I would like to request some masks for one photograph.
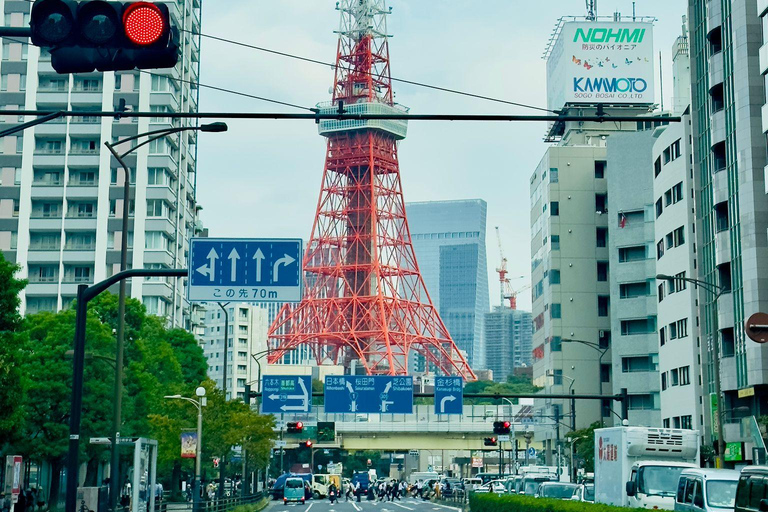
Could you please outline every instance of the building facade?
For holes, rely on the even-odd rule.
[[[492,370],[493,380],[500,382],[505,382],[508,376],[512,376],[517,368],[529,367],[531,363],[531,350],[532,318],[530,312],[512,309],[502,306],[496,306],[493,311],[485,314],[484,325],[486,352],[493,355],[487,358],[487,369]]]
[[[733,421],[743,415],[764,415],[768,409],[768,349],[746,338],[743,326],[746,319],[755,312],[768,311],[768,283],[765,277],[768,266],[768,215],[765,177],[768,112],[766,105],[768,31],[767,2],[747,0],[727,2],[688,0],[691,68],[691,113],[693,144],[694,186],[696,197],[698,278],[720,288],[720,296],[699,286],[698,293],[702,351],[705,356],[703,391],[706,395],[715,391],[713,365],[714,357],[721,357],[721,381],[726,403],[717,404],[725,423],[725,441],[739,440],[739,424]],[[705,418],[710,426],[712,407],[707,404]]]
[[[466,353],[472,368],[484,368],[486,364],[486,353],[483,333],[484,315],[490,310],[486,252],[486,226],[487,204],[482,199],[441,201],[407,203],[406,208],[409,228],[418,264],[428,292],[451,336],[458,348]],[[414,371],[425,372],[424,362],[416,359]]]
[[[614,394],[625,388],[629,395],[629,421],[631,425],[660,426],[659,344],[657,335],[655,234],[654,227],[654,195],[651,153],[654,141],[653,131],[645,130],[632,133],[611,135],[607,145],[608,193],[611,206],[607,215],[609,245],[610,295],[597,295],[598,317],[609,316],[611,326],[611,372],[603,379],[611,381]],[[603,365],[601,369],[601,377],[607,370]]]
[[[226,314],[229,315],[226,358],[227,376],[226,388],[228,398],[242,398],[247,384],[255,383],[266,368],[267,330],[268,326],[267,311],[258,305],[239,303],[229,304],[224,310],[216,304],[206,303],[204,309],[205,333],[202,337],[201,342],[208,365],[208,376],[216,382],[217,387],[222,388],[224,383],[224,363],[225,357],[224,346]],[[253,389],[259,389],[254,384]]]
[[[0,248],[7,258],[22,265],[21,276],[30,280],[22,295],[22,313],[64,309],[75,299],[77,286],[101,280],[119,271],[120,254],[123,171],[103,144],[151,130],[194,125],[195,120],[169,119],[164,113],[197,111],[199,62],[200,8],[199,0],[167,2],[175,26],[182,27],[179,62],[174,69],[59,75],[53,70],[49,52],[5,38],[0,63],[0,105],[4,109],[82,110],[84,115],[54,120],[3,138],[0,159]],[[186,268],[189,238],[194,234],[197,219],[196,188],[196,131],[159,138],[126,157],[135,191],[130,206],[133,227],[128,236],[128,266],[135,268]],[[142,300],[150,314],[166,317],[170,325],[192,328],[183,279],[136,279],[128,284],[130,296]],[[32,3],[10,1],[3,3],[5,26],[27,26]],[[157,117],[116,119],[88,116],[87,111],[115,110],[123,99],[128,110],[157,111]],[[33,118],[2,116],[0,122],[6,128]]]

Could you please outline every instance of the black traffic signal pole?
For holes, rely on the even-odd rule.
[[[70,418],[70,431],[67,461],[66,495],[65,512],[77,512],[77,489],[79,481],[79,454],[82,406],[83,379],[85,352],[87,308],[88,302],[94,298],[114,284],[133,277],[188,277],[188,269],[130,269],[118,273],[104,280],[89,286],[82,284],[78,286],[76,308],[76,318],[74,344],[72,394]]]

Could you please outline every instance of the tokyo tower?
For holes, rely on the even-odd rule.
[[[310,345],[318,364],[329,363],[347,366],[356,359],[368,374],[407,375],[412,353],[420,354],[437,372],[475,380],[475,375],[454,343],[431,301],[419,271],[407,223],[396,146],[407,134],[407,120],[320,120],[318,131],[328,139],[322,184],[310,240],[303,261],[305,273],[305,296],[299,304],[283,306],[268,332],[270,346],[269,363],[275,363],[287,353],[303,345]],[[317,105],[320,113],[337,113],[341,107],[346,113],[367,114],[405,114],[408,110],[394,103],[390,72],[385,0],[343,0],[336,3],[341,17],[331,102]]]

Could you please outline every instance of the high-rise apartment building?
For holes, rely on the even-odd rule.
[[[724,415],[725,440],[739,440],[739,424],[729,420],[744,414],[759,416],[765,414],[768,377],[768,349],[746,338],[743,326],[746,319],[754,313],[768,311],[768,283],[765,277],[768,266],[768,214],[765,177],[768,110],[766,103],[768,60],[764,58],[768,47],[768,4],[763,0],[735,0],[728,2],[689,0],[688,4],[692,90],[691,111],[697,222],[696,226],[698,278],[719,287],[723,293],[715,302],[715,295],[699,287],[698,292],[702,353],[707,358],[703,371],[705,379],[704,394],[715,392],[713,362],[719,352],[721,359],[721,381],[726,403],[717,404]],[[705,398],[705,420],[711,425],[711,407]]]
[[[467,354],[470,365],[474,368],[484,368],[486,364],[483,330],[484,316],[490,309],[486,254],[486,224],[487,204],[482,199],[465,200],[406,203],[409,228],[419,267],[428,292],[451,336],[458,348]],[[424,362],[416,359],[414,371],[425,371]]]
[[[223,311],[217,304],[207,303],[204,310],[205,333],[202,337],[201,342],[208,365],[208,376],[216,382],[217,387],[222,388],[224,381],[224,348],[225,324],[228,323],[228,344],[226,356],[227,364],[227,396],[231,398],[244,397],[245,385],[257,381],[261,373],[267,366],[266,357],[267,310],[257,305],[242,303],[228,304]],[[226,323],[225,313],[230,317]],[[255,384],[253,390],[258,389]]]
[[[697,279],[696,222],[691,130],[690,103],[690,66],[686,18],[683,16],[683,30],[672,46],[673,64],[673,114],[682,116],[682,122],[657,128],[654,133],[655,140],[651,157],[653,164],[653,210],[656,246],[654,250],[657,274]],[[702,362],[696,287],[682,280],[668,281],[656,281],[658,352],[659,356],[661,425],[665,427],[695,429],[702,433],[702,444],[710,444],[704,434],[704,400],[702,394]],[[680,243],[675,247],[675,232]],[[666,243],[672,233],[670,246]]]
[[[530,312],[511,309],[502,305],[485,314],[484,322],[485,342],[486,350],[491,356],[487,358],[487,369],[491,370],[495,381],[502,382],[506,381],[508,376],[513,375],[515,368],[529,367],[531,363],[531,348],[532,320]]]
[[[182,29],[179,62],[176,68],[149,72],[137,71],[59,75],[52,69],[50,55],[43,49],[4,38],[0,63],[0,106],[5,109],[83,110],[82,116],[57,119],[3,138],[0,157],[0,248],[7,258],[22,265],[22,276],[30,280],[22,296],[22,312],[53,311],[68,307],[75,298],[77,285],[101,280],[119,271],[120,254],[123,171],[103,144],[151,130],[194,125],[195,120],[169,119],[164,113],[197,111],[198,93],[200,12],[200,1],[182,0],[167,3],[174,24]],[[136,189],[130,206],[133,229],[128,235],[130,267],[137,268],[183,268],[187,265],[188,242],[196,227],[196,131],[159,138],[126,157]],[[150,314],[167,317],[171,325],[192,328],[182,279],[134,279],[128,285],[132,297],[142,300]],[[31,2],[4,2],[4,26],[27,26]],[[115,110],[123,99],[128,110],[157,111],[157,117],[119,119],[89,116],[87,111]],[[1,116],[0,125],[6,128],[32,118]]]
[[[610,295],[597,295],[597,317],[609,316],[611,327],[611,368],[601,367],[601,380],[610,380],[615,394],[626,388],[629,395],[629,421],[631,425],[660,426],[659,346],[657,333],[655,244],[653,179],[651,154],[654,141],[653,130],[636,131],[635,133],[611,134],[607,147],[608,192],[610,207],[607,213],[610,279]],[[683,244],[683,238],[674,238],[674,248]]]

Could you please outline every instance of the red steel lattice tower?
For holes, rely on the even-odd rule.
[[[397,143],[407,135],[407,120],[320,120],[319,133],[328,139],[322,185],[311,236],[304,258],[305,296],[299,304],[283,306],[269,330],[270,352],[267,362],[275,363],[287,353],[303,345],[311,346],[318,364],[328,363],[348,365],[356,359],[368,374],[406,375],[412,352],[422,355],[438,372],[471,380],[476,377],[452,340],[430,299],[418,268],[407,223],[397,155]],[[384,0],[342,0],[336,4],[341,16],[332,101],[318,106],[320,113],[344,112],[367,114],[404,114],[408,110],[393,103],[386,26],[387,9]]]

